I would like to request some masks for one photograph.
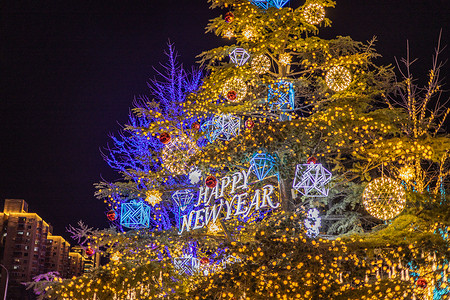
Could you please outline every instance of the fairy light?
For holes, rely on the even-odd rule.
[[[291,62],[291,57],[290,55],[286,53],[283,53],[279,55],[279,59],[278,59],[280,64],[284,66],[289,65]]]
[[[350,84],[352,80],[352,77],[350,71],[344,67],[340,66],[333,66],[327,73],[325,79],[327,86],[332,90],[336,92],[342,91],[346,89]]]
[[[178,174],[179,175],[188,173],[187,163],[188,159],[199,151],[199,148],[195,141],[192,140],[186,136],[179,136],[175,138],[168,144],[165,147],[162,151],[161,155],[163,162],[164,167],[169,171],[174,174]]]
[[[312,3],[310,4],[304,8],[303,13],[303,18],[304,16],[306,22],[312,25],[316,25],[323,21],[325,16],[325,10],[323,6],[317,3]]]
[[[160,191],[156,190],[150,190],[146,191],[146,197],[145,201],[153,206],[154,206],[162,201],[162,197],[161,199],[162,194]]]
[[[258,74],[263,74],[267,73],[270,69],[271,65],[271,62],[269,58],[265,55],[259,55],[255,57],[254,57],[251,62],[251,66],[253,71]]]
[[[405,165],[399,171],[399,178],[405,181],[405,182],[409,182],[410,181],[414,178],[415,174],[414,175],[414,170],[412,167]]]
[[[386,177],[381,177],[374,180],[368,184],[363,193],[363,203],[366,210],[373,216],[379,219],[386,220],[392,219],[401,213],[405,206],[406,200],[406,195],[403,186],[394,180]]]
[[[255,38],[256,34],[254,29],[251,27],[247,27],[242,31],[242,35],[248,40],[252,40],[251,39]]]
[[[227,80],[223,87],[223,96],[232,102],[239,102],[243,100],[247,94],[247,86],[244,81],[240,78],[234,78]],[[230,97],[230,92],[232,91],[236,94],[232,97]]]

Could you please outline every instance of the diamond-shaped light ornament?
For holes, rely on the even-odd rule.
[[[121,226],[128,228],[137,229],[148,228],[150,225],[150,216],[151,208],[146,204],[142,201],[132,200],[128,203],[121,203],[121,209],[120,222]]]
[[[288,4],[290,0],[269,0],[271,6],[275,7],[279,9],[283,8],[286,4]]]
[[[216,139],[223,140],[230,140],[238,135],[240,131],[240,125],[241,119],[230,114],[224,114],[216,116],[211,120],[206,122],[202,126],[202,131],[206,132],[207,139],[211,142],[215,141]]]
[[[277,163],[276,164],[276,160],[274,157],[267,153],[257,153],[249,160],[250,166],[250,170],[256,175],[259,180],[262,180],[272,173]]]
[[[290,111],[295,108],[295,94],[294,90],[293,83],[285,81],[280,81],[269,85],[268,96],[267,98],[270,110]]]
[[[174,259],[173,263],[175,268],[179,273],[180,274],[184,274],[189,276],[193,275],[198,272],[198,271],[200,267],[200,259],[196,258],[191,255],[183,255],[185,256],[174,258]]]
[[[332,176],[331,172],[330,172],[320,164],[316,163],[310,163],[308,164],[301,164],[297,165],[296,170],[293,188],[305,196],[312,197],[324,197],[328,196],[329,189],[325,186],[330,182]]]
[[[242,66],[247,62],[250,57],[250,55],[247,50],[246,50],[243,48],[235,48],[229,55],[231,61],[237,66]]]
[[[192,190],[187,189],[185,190],[179,190],[175,192],[171,195],[173,200],[180,210],[184,212],[190,204],[191,204],[194,197],[194,194]]]
[[[271,1],[272,0],[251,0],[251,2],[252,4],[257,6],[261,8],[262,9],[268,9],[270,5]]]

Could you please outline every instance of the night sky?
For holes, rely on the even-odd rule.
[[[169,39],[174,43],[186,67],[194,64],[196,54],[224,44],[228,41],[203,32],[208,20],[224,12],[209,9],[206,0],[79,0],[75,1],[37,0],[2,0],[0,7],[0,204],[6,198],[19,198],[27,200],[31,212],[35,212],[54,226],[54,233],[69,237],[64,228],[81,220],[96,228],[107,228],[104,203],[95,198],[93,184],[102,178],[112,181],[120,178],[102,159],[100,152],[110,141],[108,134],[117,132],[126,121],[134,96],[148,95],[147,80],[156,74],[152,68],[165,60],[163,52]],[[403,57],[406,52],[406,39],[410,42],[411,56],[419,58],[414,69],[417,77],[424,77],[431,64],[431,58],[441,27],[443,31],[442,43],[447,46],[450,41],[450,0],[338,0],[336,9],[327,9],[327,15],[333,22],[333,27],[321,29],[319,36],[325,38],[349,35],[355,40],[366,41],[378,36],[377,50],[383,57],[377,60],[378,64],[395,63],[394,57]],[[442,70],[449,84],[449,64]],[[304,2],[291,0],[291,6],[296,7]],[[448,60],[450,52],[447,48],[442,57]]]

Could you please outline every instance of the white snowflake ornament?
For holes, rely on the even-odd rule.
[[[325,186],[331,181],[332,174],[325,168],[321,164],[315,163],[309,163],[307,164],[301,164],[297,165],[296,170],[293,188],[305,196],[312,197],[324,197],[328,196],[329,189]]]

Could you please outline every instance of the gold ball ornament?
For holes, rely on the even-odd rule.
[[[161,192],[157,190],[149,190],[147,191],[146,192],[146,197],[145,201],[153,206],[154,206],[162,201],[161,195],[162,196]]]
[[[392,179],[386,177],[382,177],[374,180],[367,185],[363,193],[363,204],[366,210],[373,216],[382,220],[388,220],[393,218],[400,214],[403,209],[404,209],[406,201],[406,195],[403,186],[398,182]]]
[[[223,96],[232,102],[238,102],[242,101],[245,97],[247,93],[247,86],[244,81],[240,78],[232,78],[228,80],[227,80],[222,89]],[[229,97],[229,93],[230,91],[234,91],[235,93],[235,97]]]
[[[342,91],[346,89],[351,83],[352,79],[352,76],[350,72],[347,68],[340,66],[333,66],[327,73],[325,77],[325,80],[328,87],[332,90],[336,92]]]
[[[305,7],[303,11],[303,18],[304,16],[306,22],[312,25],[316,25],[323,21],[325,16],[325,10],[323,6],[317,3],[312,3]]]
[[[174,174],[179,175],[187,174],[189,170],[187,163],[190,157],[197,153],[199,150],[199,148],[195,141],[192,140],[186,136],[178,136],[165,146],[161,153],[164,168]]]
[[[251,66],[253,71],[258,74],[263,74],[267,73],[270,69],[271,65],[271,62],[269,58],[265,55],[259,55],[253,58],[252,57]]]

